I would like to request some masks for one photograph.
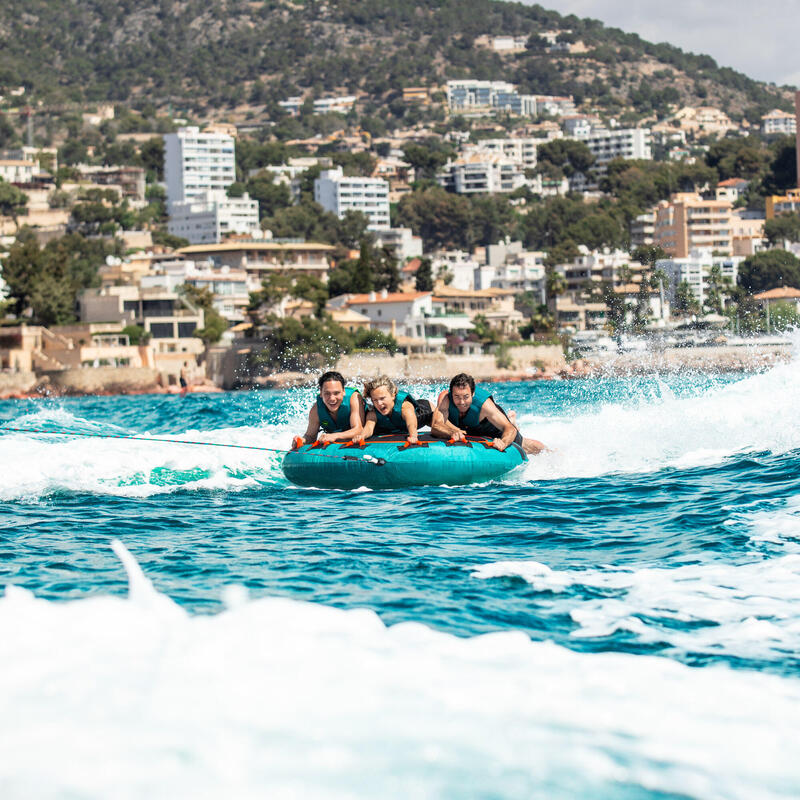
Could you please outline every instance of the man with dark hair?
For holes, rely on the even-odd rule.
[[[529,454],[537,454],[548,449],[539,441],[523,437],[502,408],[495,403],[491,395],[476,386],[473,377],[462,372],[451,379],[449,390],[440,394],[437,406],[445,420],[444,429],[455,441],[462,441],[467,435],[487,437],[493,439],[493,446],[502,452],[512,443],[519,445]],[[435,428],[432,433],[441,435],[443,429]]]
[[[337,442],[361,439],[365,418],[365,407],[363,399],[358,390],[345,386],[345,379],[339,372],[329,371],[322,374],[318,380],[319,393],[314,404],[309,411],[307,429],[302,439],[302,443],[309,444],[317,440],[324,442]],[[299,436],[294,443],[298,445]]]

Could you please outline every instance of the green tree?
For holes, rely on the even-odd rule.
[[[417,292],[428,292],[433,291],[434,285],[431,260],[428,258],[422,258],[415,277],[415,287]]]
[[[16,187],[0,179],[0,216],[12,217],[16,228],[18,228],[18,217],[24,213],[27,207],[28,198],[26,194]]]
[[[795,212],[791,213],[784,213],[766,221],[764,225],[764,234],[772,247],[780,245],[785,241],[794,242],[800,241],[800,214]]]
[[[776,249],[761,252],[748,257],[741,263],[738,273],[738,284],[751,294],[779,287],[783,285],[800,288],[800,261],[791,252]]]
[[[365,239],[361,244],[359,257],[356,263],[352,273],[351,291],[355,293],[364,293],[372,291],[374,287],[375,279],[370,248],[368,243]]]
[[[675,296],[673,306],[673,310],[679,313],[688,315],[700,313],[700,305],[687,281],[682,281],[677,286],[675,290]]]

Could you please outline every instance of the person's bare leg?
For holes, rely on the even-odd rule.
[[[549,448],[540,441],[527,438],[523,438],[522,446],[524,451],[528,454],[537,455],[543,452],[551,452]]]

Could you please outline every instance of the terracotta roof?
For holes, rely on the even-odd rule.
[[[406,273],[416,273],[421,265],[421,259],[417,258],[413,258],[406,264],[401,268],[401,272]]]
[[[754,299],[759,300],[786,299],[800,299],[800,290],[790,287],[783,286],[753,295]]]
[[[431,292],[397,292],[388,294],[384,296],[377,292],[373,298],[370,294],[360,294],[351,296],[347,301],[345,305],[359,305],[375,303],[387,303],[410,302],[423,297],[431,295]]]
[[[747,183],[746,179],[740,178],[731,178],[726,180],[718,182],[718,187],[732,187],[743,184]]]
[[[509,290],[496,288],[492,288],[483,290],[466,290],[440,285],[435,288],[436,295],[434,299],[440,299],[456,297],[459,298],[482,298],[489,299],[517,294],[514,290]]]

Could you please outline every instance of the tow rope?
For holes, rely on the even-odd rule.
[[[182,440],[119,434],[110,434],[27,428],[0,426],[0,432],[10,432],[97,438],[102,438],[167,443],[201,446],[212,446],[282,453],[293,452],[282,449],[270,447]],[[369,454],[364,454],[360,457],[349,455],[345,456],[321,453],[313,452],[316,457],[349,461],[364,461],[371,464],[380,465],[386,464],[384,459],[377,458]]]

